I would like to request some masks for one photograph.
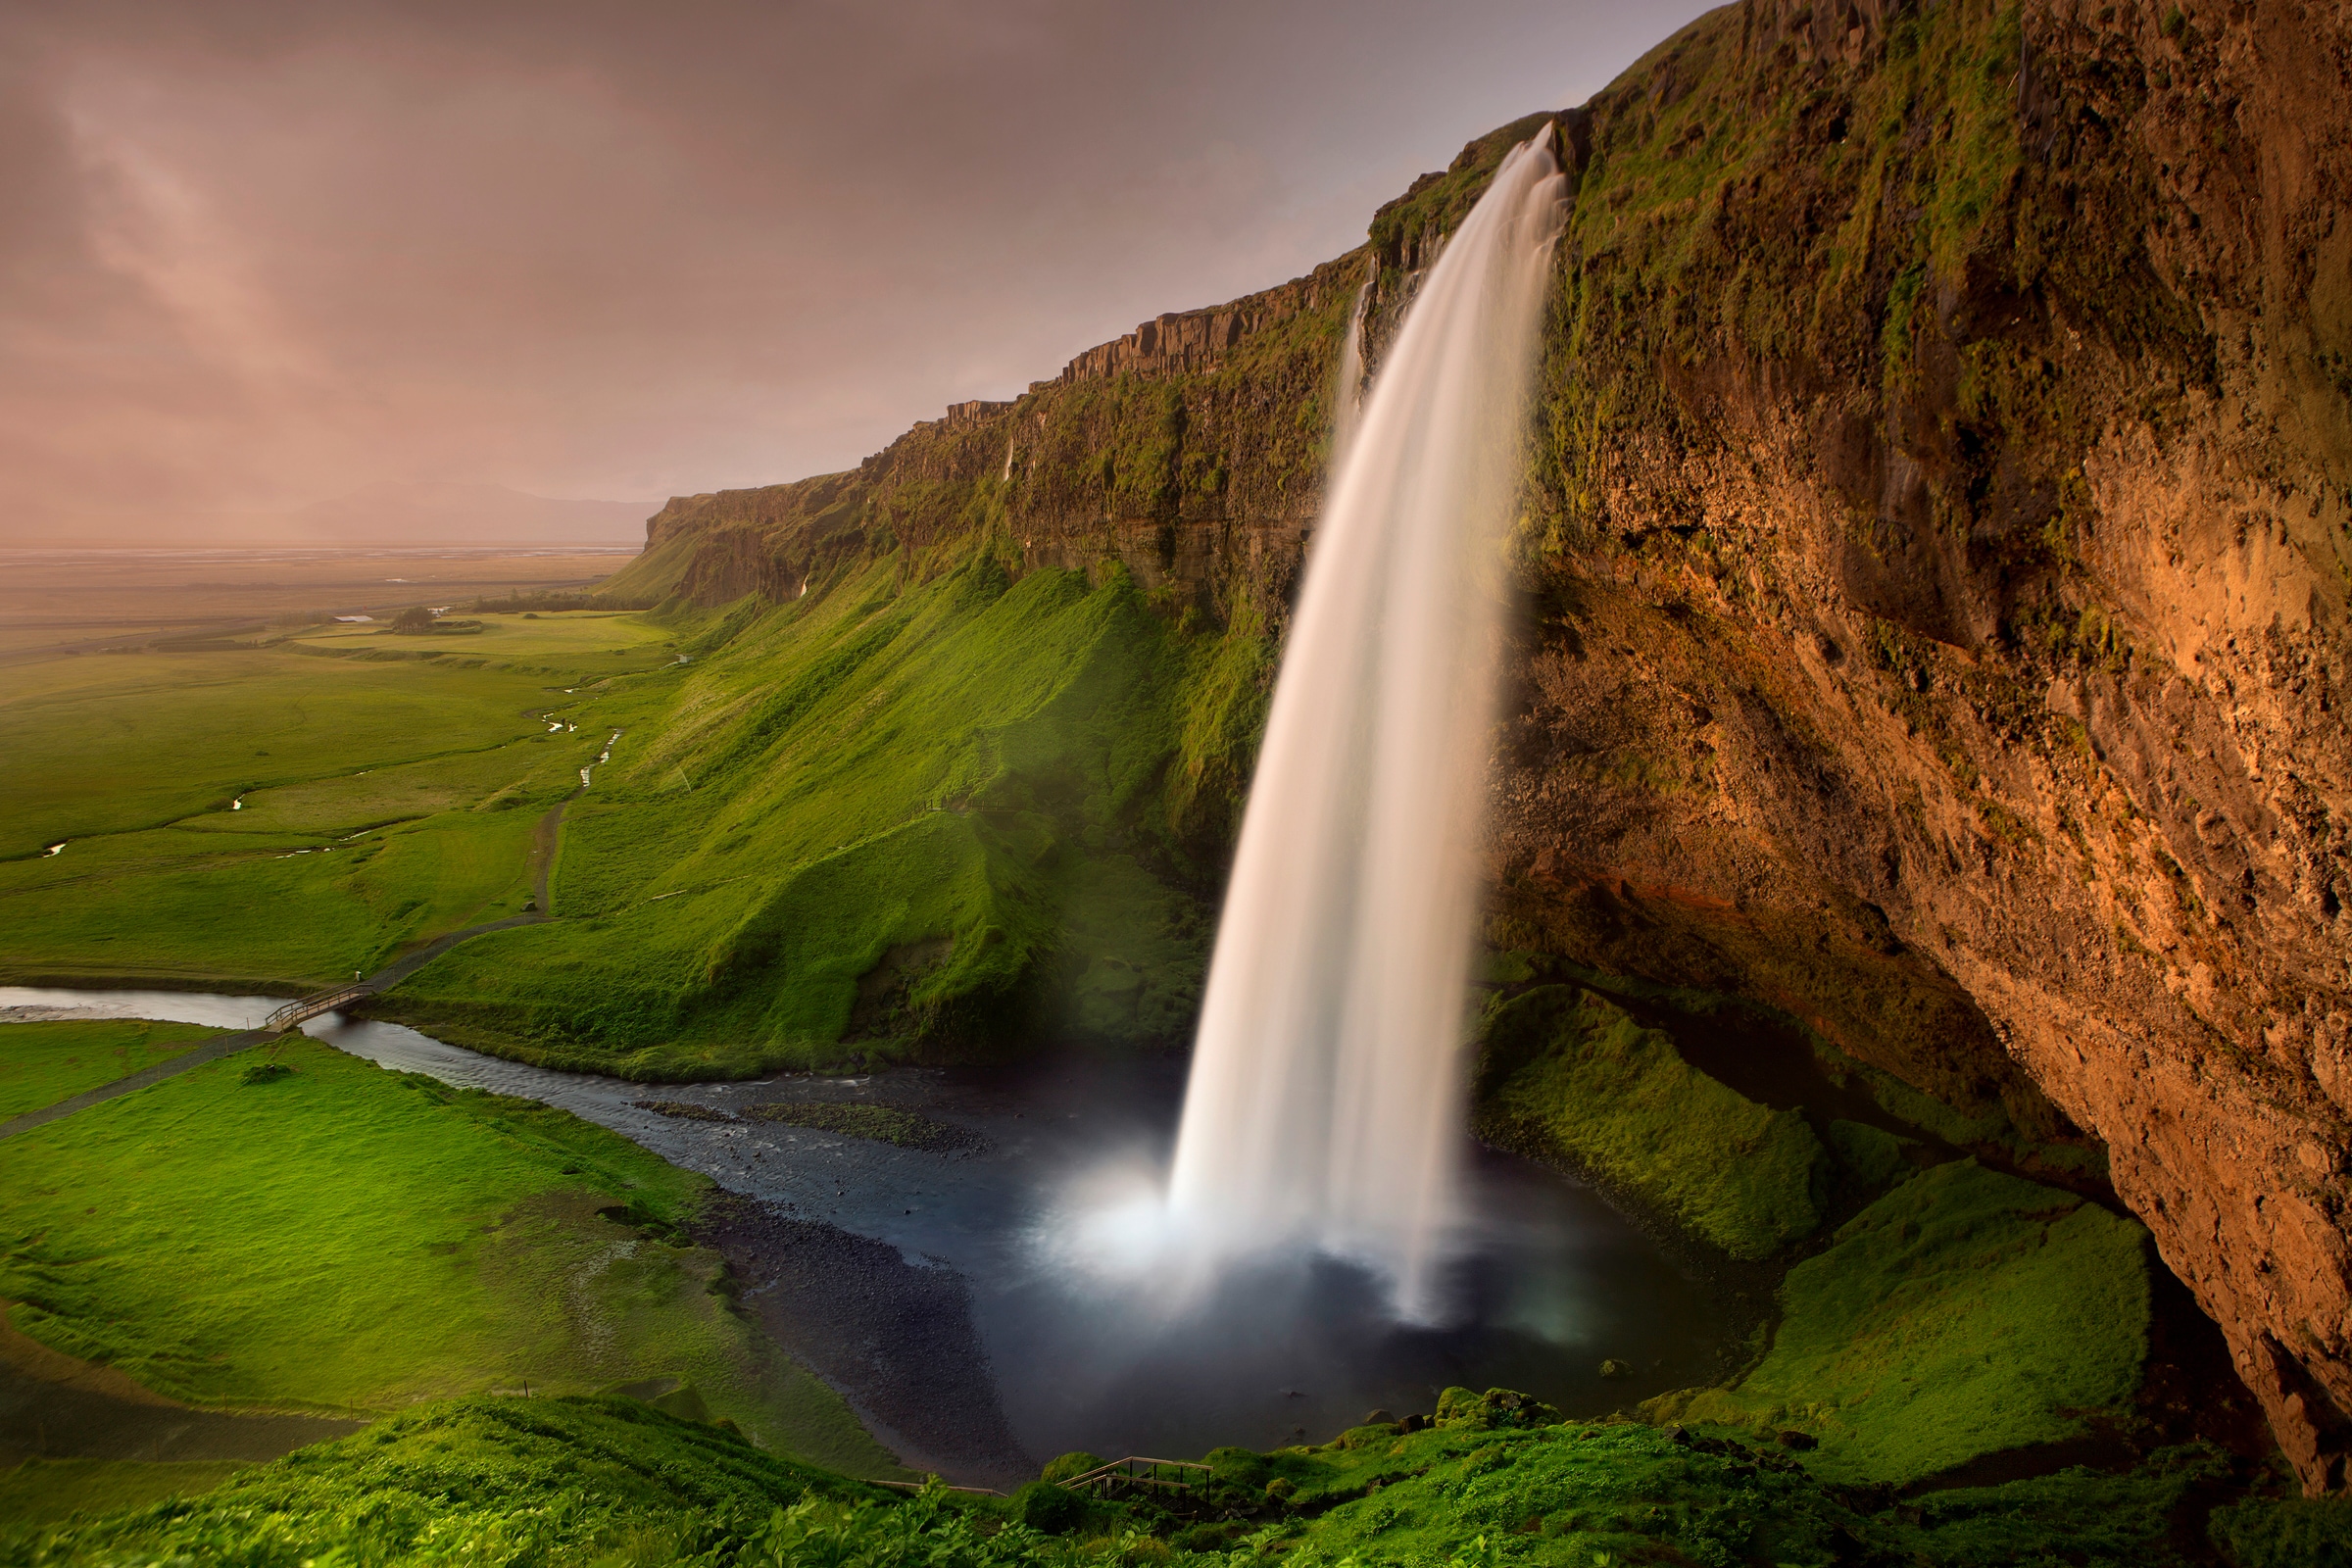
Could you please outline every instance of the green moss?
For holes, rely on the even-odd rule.
[[[2352,1498],[2338,1496],[2323,1498],[2250,1498],[2215,1510],[2209,1522],[2212,1539],[2225,1549],[2233,1568],[2352,1568]]]
[[[1885,1186],[1909,1167],[1906,1150],[1917,1147],[1915,1142],[1863,1123],[1840,1119],[1830,1122],[1828,1145],[1843,1175],[1858,1188],[1869,1190]]]
[[[1860,1076],[1874,1100],[1888,1112],[1937,1139],[1960,1148],[1995,1147],[2017,1153],[2029,1147],[2005,1110],[1997,1103],[1972,1115],[1917,1090],[1886,1073],[1860,1063],[1848,1069]]]
[[[396,1415],[358,1435],[251,1469],[207,1494],[20,1542],[47,1563],[138,1561],[170,1550],[192,1560],[292,1565],[315,1558],[362,1565],[405,1561],[583,1561],[601,1550],[633,1552],[622,1560],[666,1561],[733,1533],[738,1542],[777,1507],[811,1489],[852,1494],[851,1485],[763,1452],[713,1428],[687,1424],[626,1399],[467,1400]]]
[[[1760,1258],[1812,1232],[1820,1222],[1818,1188],[1828,1175],[1827,1154],[1800,1115],[1758,1105],[1683,1062],[1668,1035],[1642,1028],[1621,1009],[1591,992],[1547,985],[1495,1006],[1486,1022],[1478,1100],[1481,1130],[1489,1136],[1532,1151],[1563,1156],[1738,1258]]]
[[[1670,1396],[1659,1408],[1686,1418],[1772,1431],[1795,1427],[1819,1437],[1815,1472],[1831,1479],[1905,1483],[1951,1468],[1979,1455],[2078,1435],[2087,1414],[2120,1407],[2139,1386],[2150,1318],[2145,1231],[2062,1192],[1986,1170],[1965,1159],[1936,1166],[1900,1185],[1838,1232],[1833,1247],[1791,1268],[1780,1292],[1783,1319],[1766,1359],[1733,1388]]]

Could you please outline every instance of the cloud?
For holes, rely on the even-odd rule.
[[[0,539],[58,529],[60,519],[291,507],[380,480],[495,482],[546,494],[648,498],[842,467],[953,399],[1005,395],[1153,312],[1214,302],[1278,281],[1354,244],[1375,205],[1494,122],[1586,95],[1695,9],[1482,0],[1440,6],[1068,0],[621,4],[621,0],[370,3],[350,0],[90,1],[0,20],[0,181],[16,207],[0,237]]]

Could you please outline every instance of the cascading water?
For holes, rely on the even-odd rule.
[[[1282,665],[1212,960],[1168,1192],[1169,1209],[1190,1249],[1229,1254],[1302,1244],[1370,1262],[1393,1278],[1404,1312],[1427,1315],[1434,1249],[1448,1217],[1463,1092],[1459,1051],[1477,907],[1476,851],[1503,611],[1502,547],[1513,514],[1548,264],[1564,212],[1564,184],[1545,132],[1508,155],[1424,282],[1341,449]]]

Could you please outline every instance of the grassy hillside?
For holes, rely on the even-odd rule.
[[[704,1405],[783,1448],[871,1474],[891,1467],[837,1397],[764,1343],[729,1306],[716,1254],[676,1244],[674,1226],[709,1184],[568,1113],[393,1073],[296,1035],[0,1142],[0,1291],[14,1327],[54,1349],[123,1372],[158,1394],[198,1404],[380,1414],[427,1397],[503,1389],[583,1393],[657,1378],[697,1389]]]
[[[1977,1457],[2082,1435],[2091,1421],[2118,1417],[2142,1382],[2150,1318],[2146,1232],[2137,1224],[2057,1191],[1960,1160],[1915,1174],[1840,1229],[1827,1250],[1794,1265],[1781,1288],[1782,1322],[1762,1362],[1730,1388],[1665,1397],[1657,1414],[1743,1427],[1763,1435],[1793,1429],[1810,1433],[1820,1445],[1811,1468],[1828,1480],[1908,1484]]]
[[[1818,1228],[1831,1171],[1831,1155],[1800,1115],[1760,1106],[1686,1063],[1665,1032],[1642,1028],[1621,1009],[1589,991],[1542,985],[1493,1007],[1485,1023],[1476,1114],[1483,1137],[1543,1156],[1561,1157],[1732,1257],[1752,1260],[1770,1256]]]
[[[987,1054],[1023,1030],[1172,1044],[1190,1027],[1205,934],[1194,893],[1205,871],[1193,855],[1204,815],[1221,823],[1258,724],[1263,667],[1254,631],[1172,625],[1126,575],[1037,570],[1014,581],[986,554],[915,586],[873,564],[778,608],[751,599],[720,616],[679,616],[694,662],[662,703],[641,711],[592,796],[571,808],[554,894],[559,922],[481,938],[426,968],[391,997],[390,1008],[455,1038],[542,1061],[647,1077],[741,1075],[858,1056]]]

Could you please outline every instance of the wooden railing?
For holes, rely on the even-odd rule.
[[[371,994],[370,988],[365,982],[355,982],[311,995],[286,1004],[269,1014],[260,1027],[273,1031],[283,1031]]]
[[[1101,1466],[1060,1483],[1071,1490],[1090,1490],[1106,1498],[1123,1490],[1153,1490],[1188,1493],[1205,1485],[1214,1475],[1209,1466],[1199,1462],[1166,1460],[1140,1456],[1130,1456]]]
[[[947,1485],[943,1483],[943,1489],[955,1493],[1002,1497],[1007,1494],[996,1489]],[[888,1480],[880,1480],[869,1483],[876,1486],[914,1493],[922,1492],[928,1483],[921,1483]]]

